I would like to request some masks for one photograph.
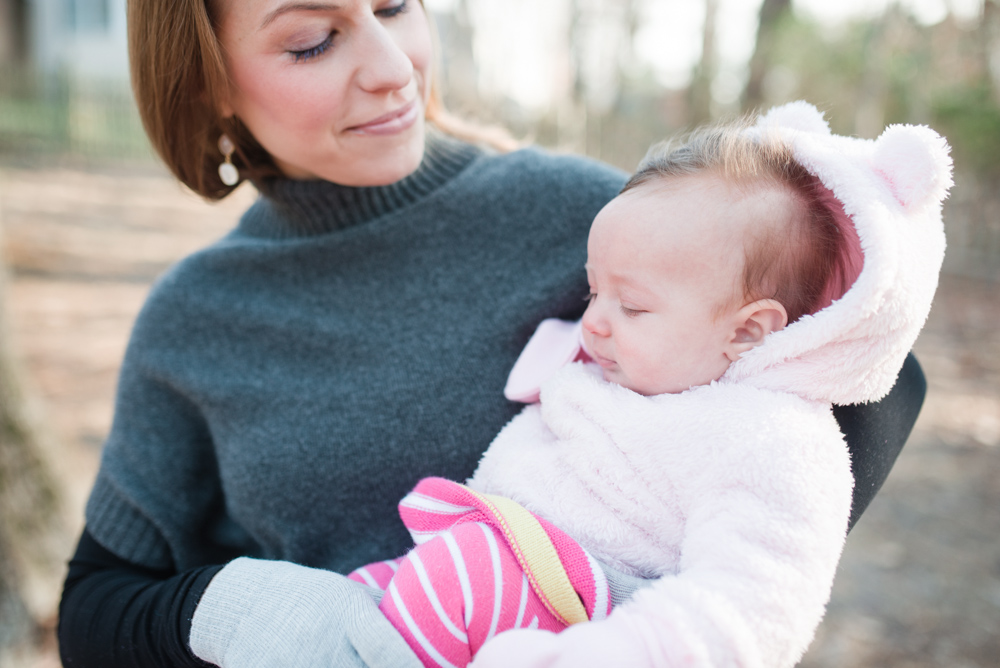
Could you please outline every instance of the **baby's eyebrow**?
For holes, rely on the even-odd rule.
[[[639,284],[627,283],[620,286],[619,293],[622,298],[640,301],[648,300],[652,295],[652,293]]]

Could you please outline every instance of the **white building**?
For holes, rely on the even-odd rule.
[[[85,78],[95,78],[128,81],[128,64],[125,11],[125,0],[28,0],[29,47],[32,63],[44,73],[63,71]]]

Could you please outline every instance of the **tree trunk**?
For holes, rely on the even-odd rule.
[[[867,36],[864,42],[864,58],[865,68],[858,86],[858,98],[855,103],[854,120],[854,132],[859,136],[865,138],[874,138],[880,134],[884,128],[889,90],[888,64],[892,57],[892,29],[895,22],[905,20],[901,9],[894,5],[889,7],[877,21],[872,22]]]
[[[982,48],[984,63],[984,69],[988,74],[987,80],[994,103],[1000,107],[1000,3],[996,0],[984,0],[979,29],[982,35]]]
[[[23,62],[27,59],[29,27],[27,17],[27,0],[0,0],[0,65],[6,66]]]
[[[704,0],[705,10],[705,18],[702,34],[702,52],[699,62],[696,66],[689,89],[689,101],[690,115],[689,122],[693,125],[700,125],[710,120],[712,116],[712,96],[711,87],[716,74],[717,63],[715,42],[716,36],[716,23],[719,0]]]
[[[759,20],[754,51],[749,62],[749,74],[743,97],[743,109],[748,110],[761,109],[767,102],[765,98],[764,83],[773,63],[773,44],[779,25],[791,11],[791,0],[764,0],[759,11]]]
[[[10,346],[5,310],[5,268],[0,265],[0,665],[7,665],[8,658],[36,637],[40,620],[34,619],[28,598],[28,584],[55,566],[57,531],[60,519],[58,496],[52,474],[47,467],[34,430],[26,413],[24,399]]]

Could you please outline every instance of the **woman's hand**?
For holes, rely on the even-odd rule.
[[[298,668],[421,668],[421,663],[376,606],[372,590],[333,572],[309,568],[287,562],[240,558],[230,563],[215,576],[202,597],[193,617],[190,644],[192,650],[199,658],[225,668],[246,668],[261,666],[294,666]]]

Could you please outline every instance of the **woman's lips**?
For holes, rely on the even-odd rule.
[[[399,133],[411,127],[419,117],[419,108],[415,99],[394,111],[376,118],[366,123],[348,128],[348,132],[369,135],[390,135]]]

